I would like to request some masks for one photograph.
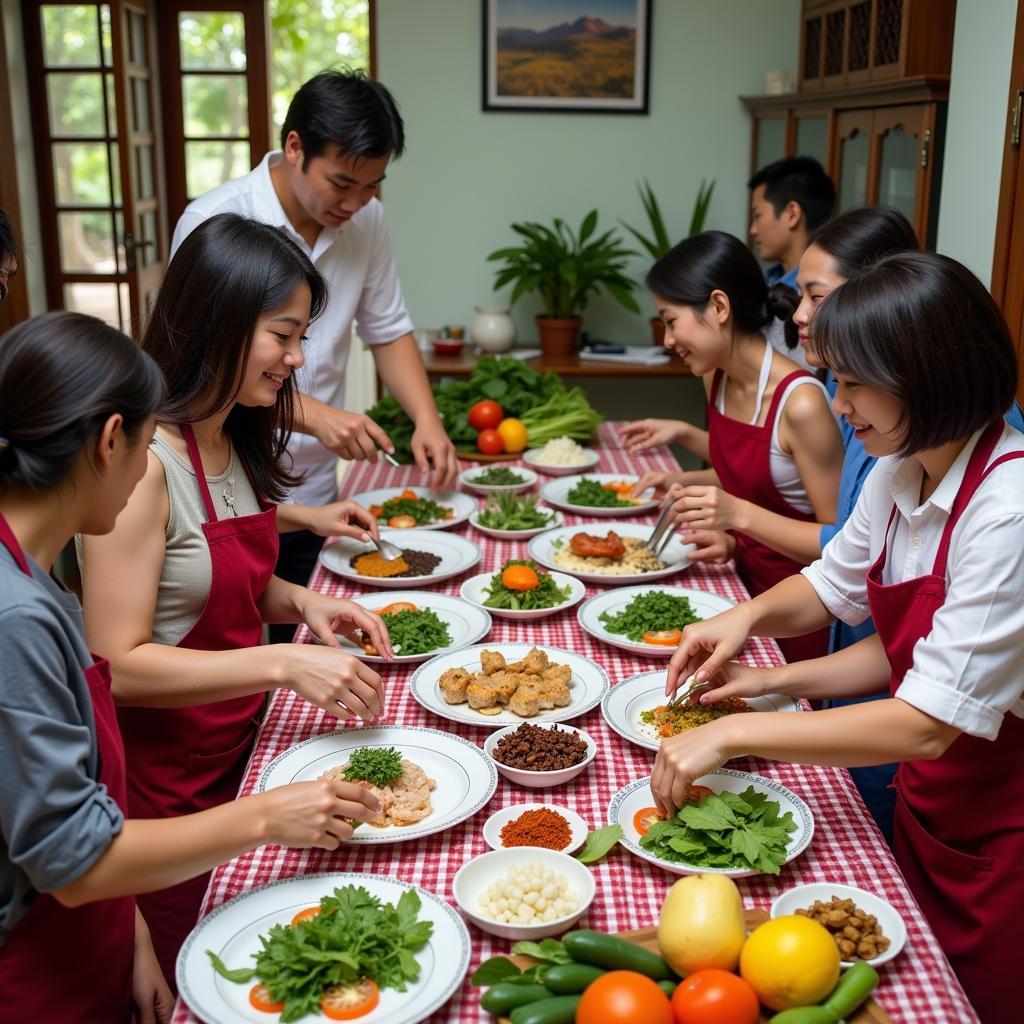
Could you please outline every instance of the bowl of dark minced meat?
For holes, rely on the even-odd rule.
[[[492,759],[498,771],[512,782],[531,788],[548,788],[561,785],[579,776],[597,756],[597,746],[592,737],[583,730],[559,723],[524,723],[493,732],[484,743],[484,751]]]

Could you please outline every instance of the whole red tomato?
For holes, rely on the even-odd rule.
[[[653,980],[634,971],[615,970],[598,978],[586,988],[576,1011],[575,1024],[673,1024],[672,1011],[668,998]]]
[[[500,405],[492,400],[482,400],[471,407],[468,413],[468,420],[471,427],[478,431],[497,428],[504,418],[504,413]]]
[[[481,453],[492,455],[501,454],[504,450],[504,443],[499,433],[494,429],[484,429],[477,435],[476,446]]]
[[[676,1024],[757,1024],[760,1018],[760,1010],[758,1000],[751,986],[741,978],[731,972],[720,969],[709,968],[695,972],[680,983],[673,994],[671,1004]]]

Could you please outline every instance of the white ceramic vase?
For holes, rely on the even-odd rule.
[[[513,347],[516,337],[515,325],[509,313],[509,307],[475,307],[476,315],[471,326],[471,339],[481,351],[489,353],[499,353],[507,351]]]

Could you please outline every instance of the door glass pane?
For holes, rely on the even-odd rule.
[[[184,12],[179,15],[180,60],[182,70],[245,69],[246,65],[244,18],[241,12]]]
[[[248,137],[247,79],[241,75],[190,75],[182,77],[183,91],[185,135],[189,137],[217,136]]]
[[[146,65],[146,48],[145,41],[146,25],[145,16],[137,11],[128,9],[128,60],[130,64],[139,67]]]
[[[44,60],[47,66],[77,65],[82,66],[97,66],[100,62],[100,39],[96,4],[47,4],[41,9],[42,17]]]
[[[126,273],[126,257],[124,245],[124,219],[123,210],[116,210],[114,213],[115,235],[115,247],[117,262],[117,273]]]
[[[56,137],[69,136],[101,136],[106,135],[102,76],[98,73],[50,73],[46,75],[47,95],[51,135]]]
[[[223,182],[246,173],[251,169],[248,142],[185,142],[187,191],[190,199],[202,194]]]
[[[882,136],[878,203],[896,208],[912,222],[914,218],[918,163],[918,139],[905,131],[901,125]]]
[[[130,298],[129,285],[126,283],[121,283],[117,286],[118,294],[120,321],[119,326],[122,332],[130,336],[135,337],[132,328],[130,306]]]
[[[142,78],[131,78],[133,130],[140,133],[148,133],[151,129],[149,99],[149,82]]]
[[[107,113],[107,134],[111,137],[117,138],[117,130],[116,99],[114,78],[112,74],[105,74],[104,79],[106,91]]]
[[[867,135],[856,131],[850,137],[842,142],[840,166],[840,185],[839,208],[840,212],[865,202],[867,194],[867,176],[869,141]]]
[[[102,4],[100,8],[101,32],[101,39],[103,59],[103,65],[106,67],[112,67],[112,47],[111,14],[109,4]]]
[[[109,147],[109,166],[111,175],[112,195],[112,201],[113,205],[118,206],[123,202],[121,190],[119,152],[117,144],[111,144]]]
[[[136,252],[138,261],[143,267],[149,267],[158,262],[157,216],[155,212],[143,213],[140,219],[140,243],[152,243],[142,245],[141,251]]]
[[[64,305],[65,309],[95,316],[113,326],[120,328],[121,322],[119,303],[118,285],[114,283],[85,283],[79,282],[64,285]]]
[[[52,147],[55,182],[55,194],[59,205],[111,205],[111,190],[107,159],[107,145],[103,143],[54,143]]]
[[[827,119],[823,116],[818,117],[802,117],[797,119],[796,126],[796,151],[798,155],[813,157],[823,164],[827,164]]]
[[[780,117],[764,118],[758,120],[756,157],[755,161],[756,167],[760,168],[770,163],[780,159],[785,155],[785,119]]]
[[[110,213],[106,211],[58,213],[58,222],[62,271],[66,273],[112,273],[116,271],[114,252],[113,226]]]
[[[136,186],[138,199],[149,199],[155,196],[153,160],[153,148],[149,146],[134,146],[136,166]]]

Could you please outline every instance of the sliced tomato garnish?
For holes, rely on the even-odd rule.
[[[292,927],[303,921],[315,918],[320,912],[320,906],[311,906],[297,913],[292,919],[290,923]]]
[[[381,517],[384,513],[384,509],[383,505],[370,505],[369,510],[370,514],[376,517]]]
[[[375,982],[369,979],[362,979],[359,981],[347,984],[332,986],[325,990],[320,1003],[320,1007],[325,1016],[332,1020],[352,1020],[367,1014],[379,1004],[379,989]]]
[[[417,500],[418,496],[414,490],[408,489],[402,491],[398,498],[408,500]]]
[[[414,517],[406,514],[390,517],[388,525],[393,528],[412,528],[417,525]]]
[[[698,802],[705,797],[710,795],[714,795],[715,791],[708,787],[697,785],[691,785],[686,798],[687,802]]]
[[[416,605],[407,601],[398,601],[389,604],[379,610],[378,614],[385,615],[396,614],[407,611],[414,612],[418,610]]]
[[[654,630],[644,632],[642,638],[643,642],[648,644],[662,646],[672,646],[676,645],[680,642],[682,635],[681,629],[670,629],[668,630]]]
[[[266,984],[260,982],[249,991],[249,1003],[257,1010],[269,1013],[280,1013],[285,1007],[285,1001],[274,1001]]]
[[[656,807],[648,807],[641,809],[635,813],[632,823],[634,828],[639,835],[643,836],[656,824],[666,819]]]

